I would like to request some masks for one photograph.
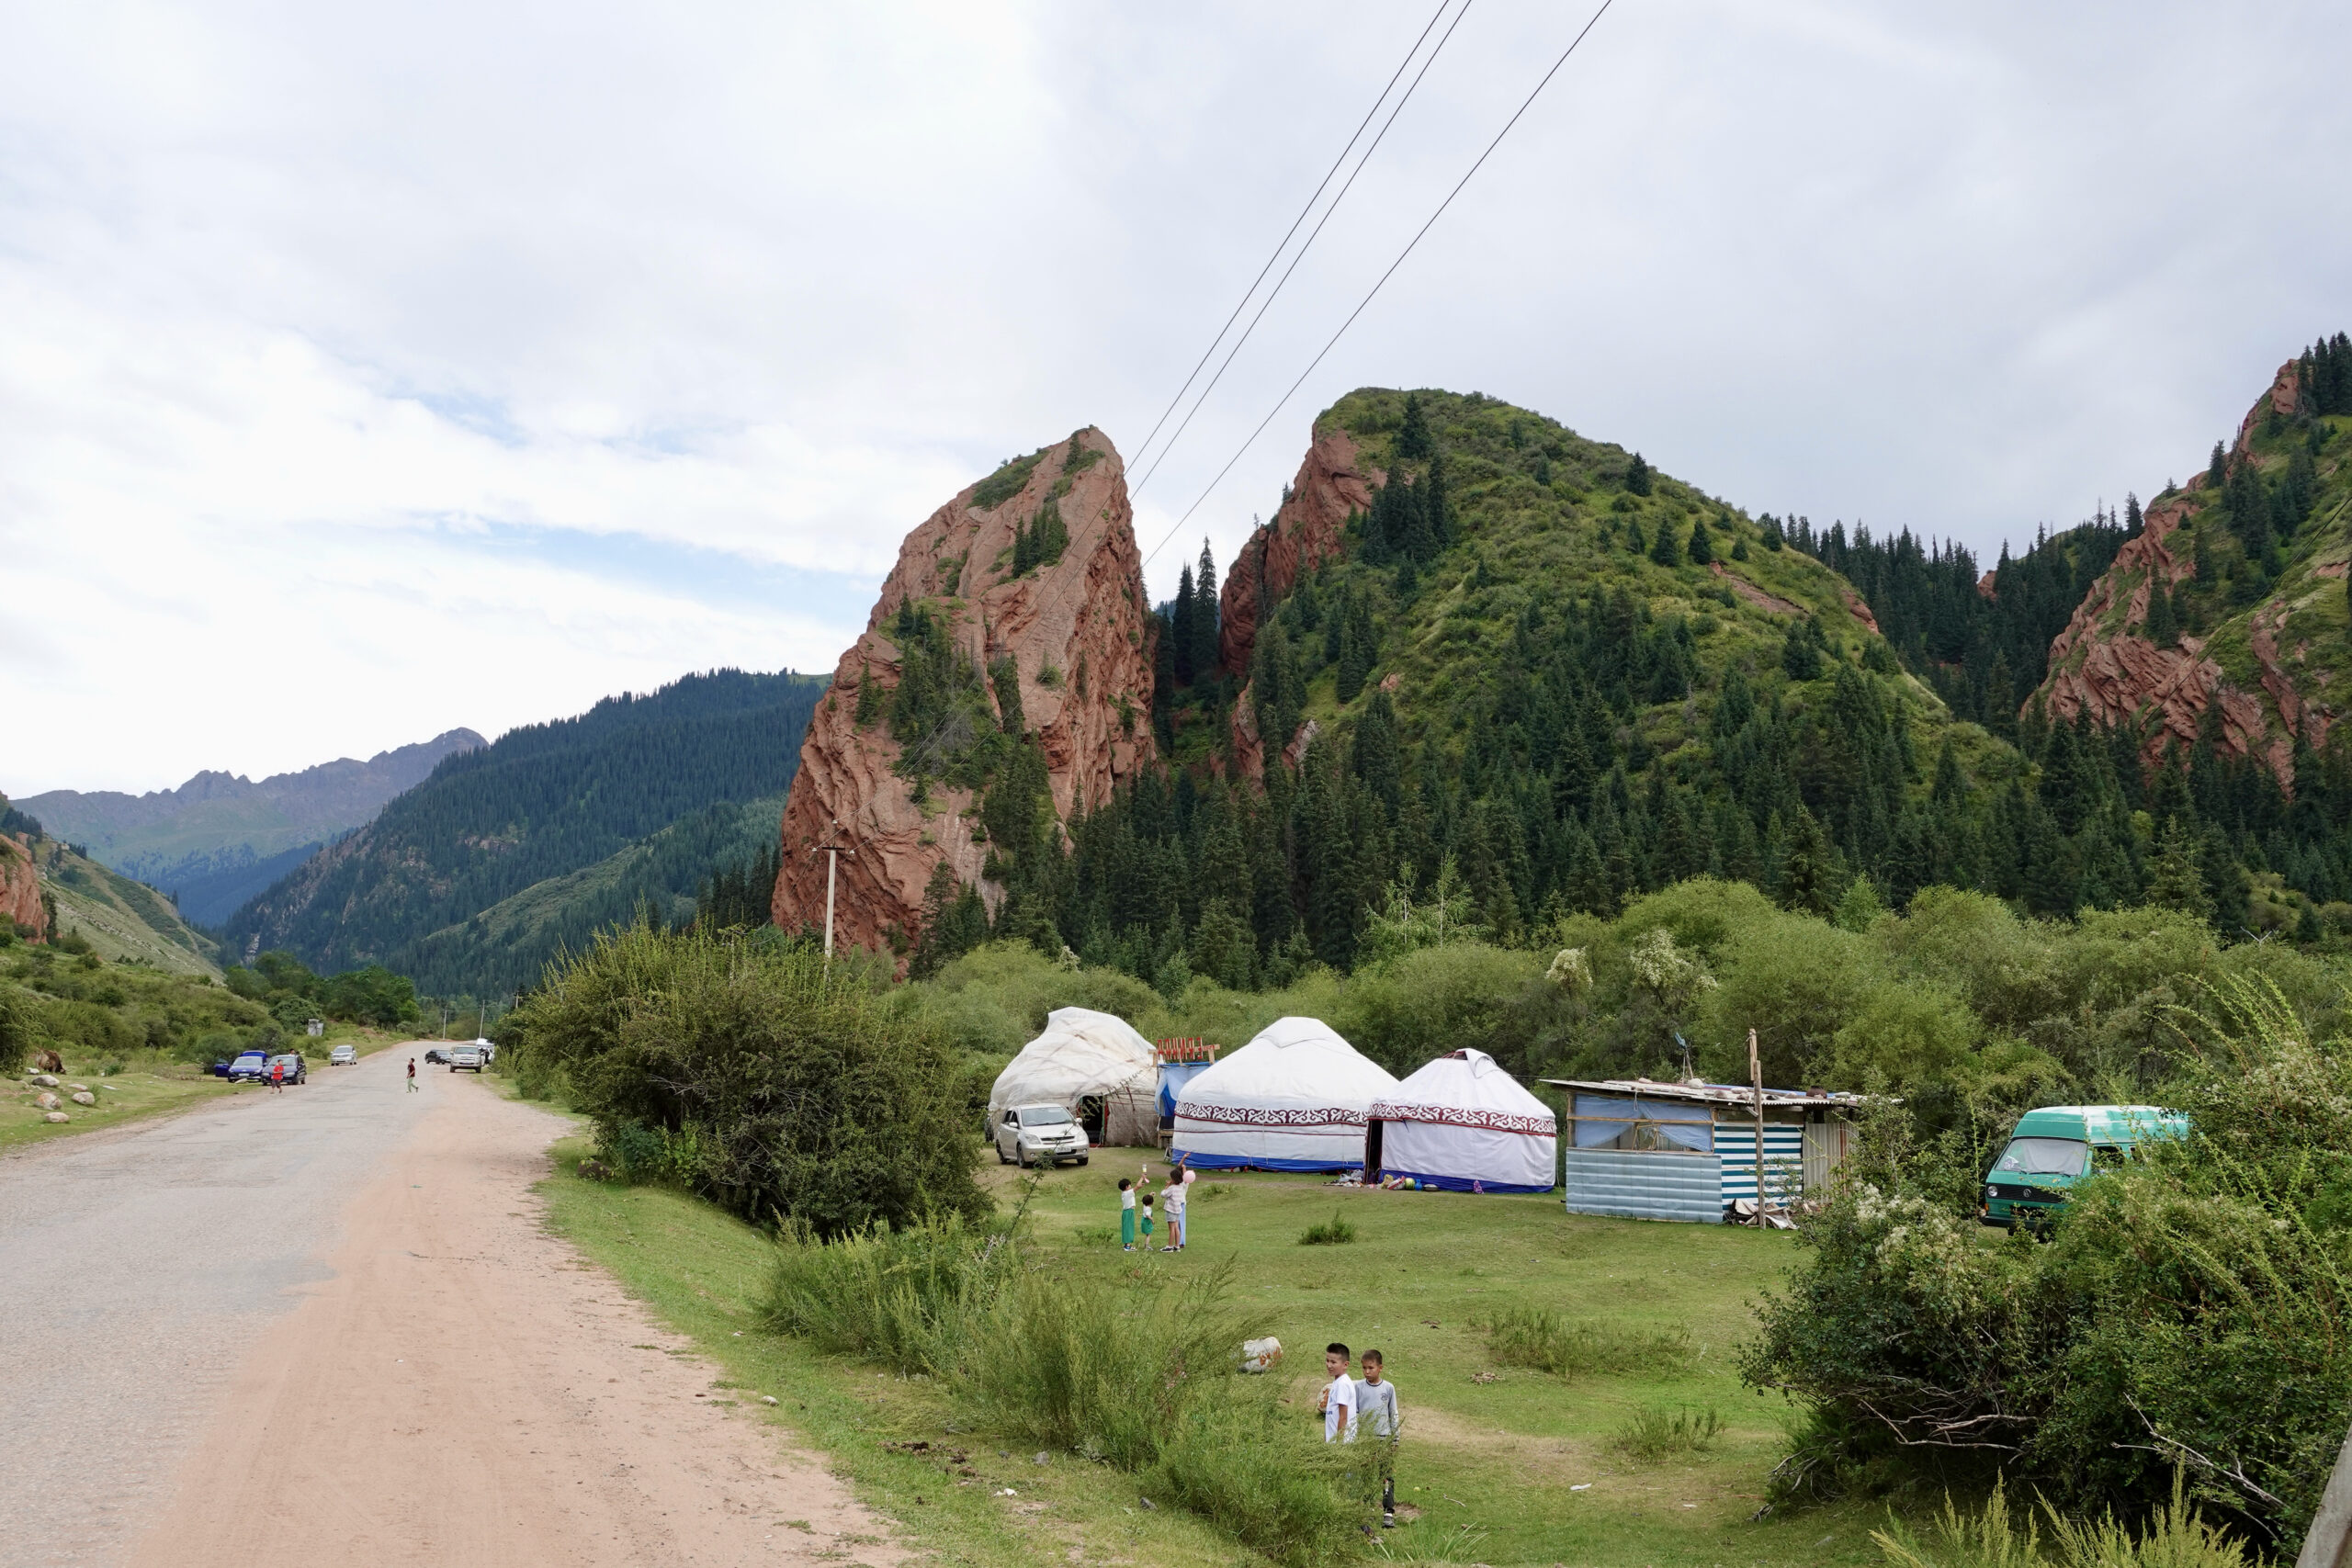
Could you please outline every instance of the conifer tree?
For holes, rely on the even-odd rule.
[[[2146,871],[2144,902],[2150,906],[2176,909],[2210,920],[2213,911],[2196,841],[2184,822],[2177,818],[2165,822]]]
[[[1688,545],[1688,558],[1693,565],[1705,566],[1713,560],[1713,553],[1705,518],[1694,520]]]
[[[1636,496],[1649,496],[1652,492],[1652,477],[1650,468],[1640,453],[1636,451],[1631,458],[1624,477],[1623,487],[1627,492]]]
[[[1680,564],[1681,555],[1669,523],[1660,520],[1657,525],[1656,536],[1648,558],[1660,566],[1671,568]]]
[[[1169,617],[1169,637],[1172,649],[1172,673],[1177,685],[1190,686],[1194,677],[1197,645],[1195,597],[1192,568],[1189,562],[1180,568],[1179,583]]]
[[[2208,488],[2218,494],[2228,478],[2227,457],[2222,442],[2216,440],[2212,449],[2206,476]]]
[[[1436,450],[1435,441],[1418,393],[1410,392],[1408,397],[1395,448],[1397,458],[1407,461],[1419,461],[1432,457]]]
[[[1216,572],[1209,543],[1204,537],[1194,582],[1193,679],[1196,681],[1214,677],[1218,664],[1219,606]]]
[[[2179,629],[2171,594],[2162,578],[2152,576],[2145,628],[2148,640],[2159,649],[2169,649],[2177,639]]]

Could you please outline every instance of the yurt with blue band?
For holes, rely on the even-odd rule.
[[[1364,1165],[1367,1180],[1412,1179],[1417,1186],[1448,1190],[1509,1193],[1544,1193],[1553,1188],[1557,1157],[1557,1121],[1555,1113],[1483,1051],[1464,1048],[1442,1055],[1421,1067],[1370,1108],[1366,1127]]]
[[[1290,1171],[1340,1171],[1362,1168],[1366,1118],[1373,1102],[1392,1097],[1398,1082],[1319,1020],[1288,1017],[1276,1021],[1246,1044],[1182,1084],[1175,1108],[1170,1158],[1201,1169],[1250,1168]]]

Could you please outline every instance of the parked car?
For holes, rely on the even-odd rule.
[[[485,1064],[482,1054],[478,1047],[469,1043],[450,1047],[447,1055],[447,1060],[452,1074],[461,1069],[481,1073]]]
[[[307,1065],[304,1057],[299,1053],[283,1053],[270,1058],[271,1064],[283,1067],[283,1082],[289,1084],[300,1084],[307,1081]],[[265,1078],[268,1076],[265,1070]]]
[[[232,1064],[227,1059],[220,1059],[213,1062],[209,1069],[210,1076],[226,1078],[230,1076]]]
[[[2029,1111],[2019,1119],[2004,1151],[1986,1176],[1980,1213],[1981,1223],[2010,1227],[2046,1219],[2065,1201],[2069,1188],[2131,1157],[2138,1145],[2157,1139],[2185,1137],[2190,1127],[2187,1115],[2147,1105],[2051,1106]]]
[[[494,1064],[496,1048],[493,1043],[485,1038],[478,1038],[472,1043],[481,1053],[483,1061],[488,1064]]]
[[[427,1050],[424,1059],[426,1065],[446,1065],[448,1059],[444,1047],[434,1047]]]
[[[334,1047],[330,1055],[329,1065],[334,1066],[356,1065],[357,1058],[356,1044],[345,1043]]]
[[[240,1054],[229,1066],[224,1075],[231,1082],[267,1081],[270,1058],[269,1054],[259,1050],[250,1050]]]
[[[1000,1163],[1016,1163],[1025,1168],[1038,1161],[1058,1165],[1067,1159],[1083,1167],[1088,1163],[1091,1144],[1084,1131],[1067,1108],[1057,1104],[1037,1104],[1007,1109],[993,1132]]]

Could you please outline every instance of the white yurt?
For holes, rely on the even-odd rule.
[[[1158,1066],[1152,1045],[1120,1017],[1086,1009],[1064,1008],[1050,1012],[1044,1032],[1023,1048],[999,1076],[989,1094],[989,1121],[993,1127],[1009,1107],[1040,1104],[1061,1104],[1085,1126],[1091,1142],[1099,1146],[1153,1146],[1158,1141]]]
[[[1393,1096],[1397,1081],[1319,1020],[1287,1016],[1273,1022],[1245,1045],[1184,1083],[1175,1107],[1171,1156],[1193,1168],[1312,1171],[1352,1169],[1362,1167],[1365,1118],[1374,1101]]]
[[[1452,1190],[1529,1193],[1551,1190],[1556,1166],[1557,1123],[1555,1113],[1483,1051],[1463,1048],[1429,1062],[1371,1107],[1365,1136],[1366,1178],[1415,1178],[1421,1186]]]

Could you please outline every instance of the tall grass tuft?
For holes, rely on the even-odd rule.
[[[1617,1374],[1679,1368],[1690,1359],[1692,1350],[1687,1327],[1679,1324],[1634,1327],[1585,1319],[1567,1319],[1551,1309],[1521,1304],[1500,1309],[1486,1325],[1490,1355],[1500,1364],[1525,1367],[1565,1378],[1591,1373]]]
[[[1002,1234],[951,1215],[894,1231],[874,1225],[823,1243],[804,1224],[786,1224],[779,1239],[767,1290],[758,1310],[762,1325],[772,1331],[803,1338],[827,1350],[863,1357],[904,1372],[944,1372],[956,1367],[965,1334],[996,1298],[1014,1257]]]
[[[1149,1465],[1182,1413],[1199,1404],[1238,1369],[1238,1347],[1252,1326],[1221,1303],[1230,1269],[1224,1267],[1182,1289],[1141,1283],[1122,1288],[1046,1271],[1020,1273],[965,1325],[952,1384],[956,1396],[986,1425],[1051,1447],[1081,1452],[1131,1471]]]
[[[1684,1409],[1674,1411],[1654,1408],[1640,1410],[1612,1434],[1609,1445],[1634,1463],[1657,1464],[1682,1454],[1699,1454],[1711,1449],[1724,1428],[1718,1412],[1711,1407],[1702,1410]]]
[[[1356,1228],[1336,1210],[1329,1222],[1319,1222],[1307,1227],[1299,1236],[1298,1246],[1343,1245],[1356,1241]]]
[[[2016,1517],[1999,1480],[1984,1506],[1973,1513],[1961,1511],[1948,1497],[1933,1526],[1931,1543],[1923,1543],[1898,1521],[1871,1536],[1893,1568],[2248,1568],[2256,1561],[2243,1545],[2206,1523],[2184,1495],[2181,1475],[2176,1472],[2170,1502],[2158,1507],[2143,1533],[2136,1536],[2109,1512],[2096,1522],[2064,1519],[2045,1500],[2041,1507],[2051,1528],[2050,1551],[2043,1551],[2040,1530],[2030,1512]]]
[[[1374,1513],[1367,1456],[1362,1450],[1321,1442],[1318,1427],[1281,1406],[1279,1386],[1227,1389],[1222,1397],[1193,1402],[1162,1435],[1156,1461],[1142,1477],[1146,1486],[1219,1526],[1245,1545],[1287,1568],[1309,1568],[1355,1556]]]

